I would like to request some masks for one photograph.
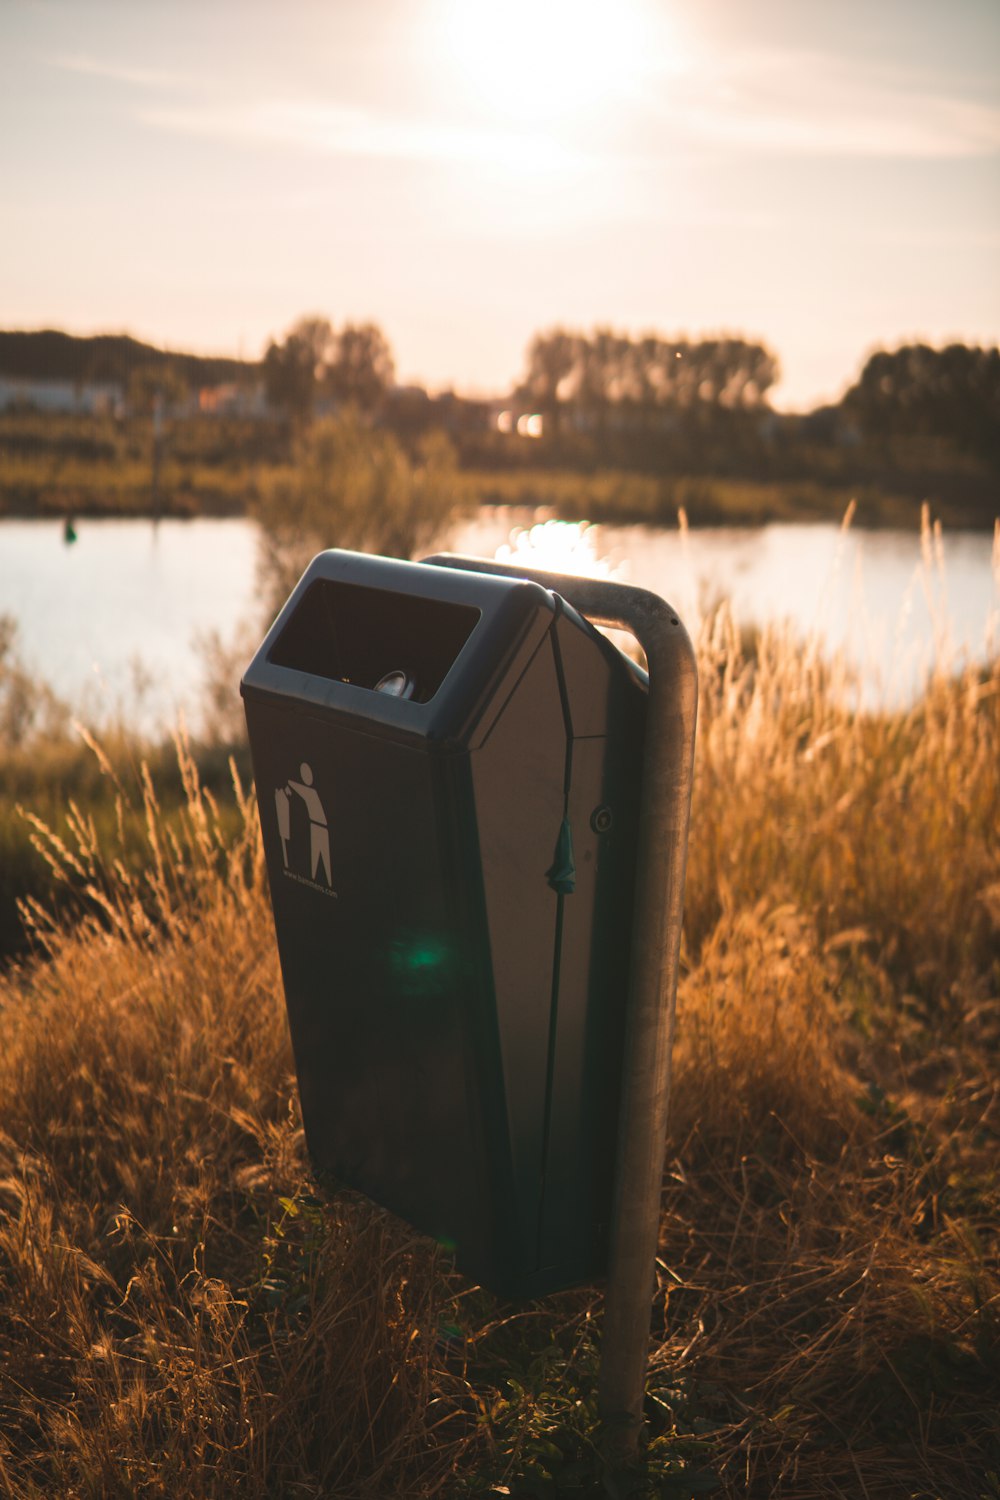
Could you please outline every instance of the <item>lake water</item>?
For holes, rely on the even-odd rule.
[[[1000,594],[992,538],[982,533],[945,533],[940,554],[927,565],[917,532],[842,530],[835,526],[782,524],[750,529],[712,528],[685,533],[641,527],[584,527],[542,522],[524,509],[487,509],[441,541],[453,550],[493,557],[499,550],[539,566],[598,573],[651,588],[668,598],[693,633],[704,610],[727,597],[740,621],[790,620],[800,634],[818,633],[830,650],[841,651],[863,676],[866,703],[900,703],[913,696],[937,649],[979,661],[997,646]],[[204,656],[199,640],[212,630],[231,640],[242,625],[258,638],[262,624],[254,587],[255,526],[247,520],[196,519],[189,521],[82,520],[70,546],[58,521],[0,521],[0,613],[15,617],[21,659],[92,723],[117,717],[150,732],[171,726],[181,710],[196,725]]]
[[[237,622],[254,615],[255,530],[248,521],[211,519],[148,521],[106,519],[77,521],[77,540],[70,546],[64,541],[62,522],[0,520],[0,614],[12,615],[18,624],[18,656],[89,722],[100,723],[117,718],[151,732],[173,725],[183,709],[190,724],[195,717],[204,664],[197,638],[213,630],[230,637]]]

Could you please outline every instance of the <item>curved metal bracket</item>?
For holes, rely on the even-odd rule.
[[[697,707],[697,674],[693,646],[674,609],[656,593],[628,585],[450,554],[439,554],[422,560],[433,565],[528,579],[556,593],[594,623],[631,632],[647,654],[649,693],[641,791],[640,818],[615,1188],[599,1384],[599,1405],[610,1443],[622,1458],[635,1453],[641,1427],[659,1224],[692,781]]]

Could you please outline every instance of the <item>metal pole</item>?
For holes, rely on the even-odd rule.
[[[642,1423],[661,1197],[697,711],[697,674],[692,643],[674,610],[655,593],[627,585],[441,553],[424,561],[432,564],[527,579],[555,592],[593,622],[630,631],[645,650],[650,677],[641,792],[640,819],[614,1202],[599,1382],[599,1411],[606,1430],[608,1454],[624,1461],[636,1456]]]

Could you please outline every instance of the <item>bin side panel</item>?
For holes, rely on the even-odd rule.
[[[281,964],[308,1147],[316,1166],[456,1248],[462,1261],[488,1265],[507,1213],[493,1205],[499,1189],[485,1142],[481,1072],[486,1064],[470,1043],[469,1017],[483,1010],[487,946],[475,882],[458,866],[460,840],[442,838],[442,819],[471,817],[471,806],[455,807],[462,790],[443,785],[463,758],[437,755],[322,721],[308,712],[248,700],[246,707]],[[280,826],[281,793],[287,804]]]
[[[639,777],[638,757],[613,739],[588,738],[574,741],[570,817],[576,854],[576,891],[564,900],[554,1061],[548,1135],[540,1281],[546,1290],[605,1274],[616,1146],[633,901]],[[599,807],[612,808],[614,821],[609,832],[595,833],[590,816]]]
[[[509,696],[485,743],[471,757],[509,1136],[516,1200],[517,1277],[533,1275],[538,1261],[551,1012],[558,898],[546,879],[554,859],[564,808],[566,733],[550,636],[546,636]]]
[[[576,886],[563,903],[558,986],[538,1292],[594,1278],[605,1273],[617,1135],[625,1012],[628,984],[639,805],[647,694],[624,659],[608,642],[562,617],[556,631],[573,732],[569,817],[575,852]]]

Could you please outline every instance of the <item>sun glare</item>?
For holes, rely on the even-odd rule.
[[[517,527],[511,532],[510,541],[497,549],[495,554],[496,560],[557,572],[600,578],[611,578],[615,570],[610,560],[601,550],[599,529],[588,522],[569,522],[557,519],[546,519],[526,528]]]
[[[641,0],[506,0],[503,5],[474,3],[470,0],[447,0],[443,21],[447,61],[454,70],[457,90],[491,117],[513,125],[543,124],[596,112],[622,94],[637,77],[645,61],[648,38]]]

